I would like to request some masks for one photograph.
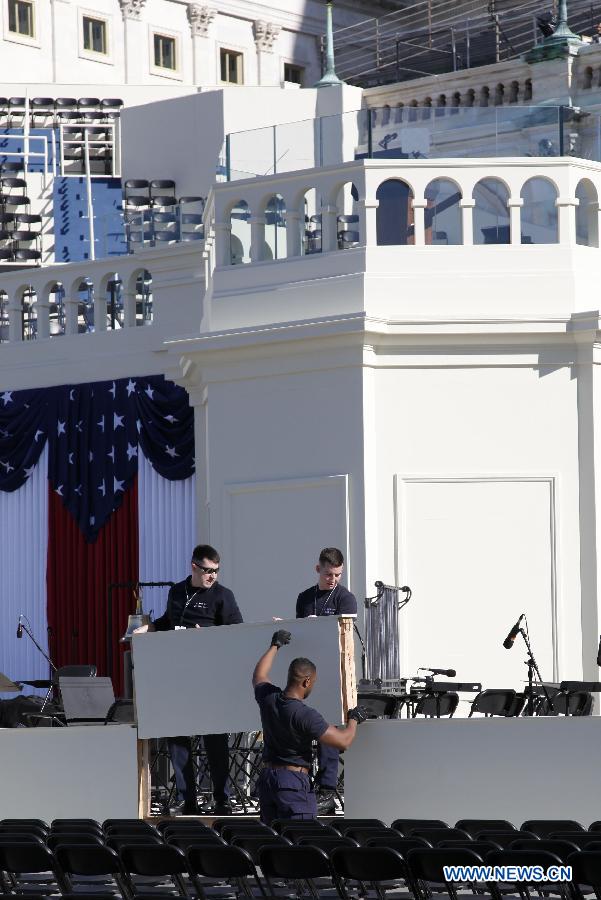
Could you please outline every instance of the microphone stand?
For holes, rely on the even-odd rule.
[[[31,630],[27,624],[23,622],[21,617],[20,625],[23,630],[43,657],[45,658],[49,665],[52,676],[56,675],[57,669],[51,659],[36,640]],[[53,689],[52,683],[47,692],[40,711],[43,712],[48,703]],[[51,676],[51,682],[53,679]]]
[[[355,620],[353,620],[353,624],[355,633],[356,633],[362,648],[361,657],[361,662],[362,680],[365,681],[366,679],[366,647],[363,639],[357,625]]]
[[[527,712],[528,716],[534,716],[534,694],[533,687],[535,674],[542,688],[548,704],[549,711],[552,710],[551,700],[546,687],[543,681],[530,644],[528,632],[521,627],[519,631],[525,643],[528,657],[525,663],[528,667],[528,691]]]

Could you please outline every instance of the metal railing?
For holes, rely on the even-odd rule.
[[[550,0],[547,6],[541,6],[540,0],[526,0],[520,3],[497,0],[476,2],[468,0],[445,0],[435,3],[430,0],[422,0],[408,8],[337,30],[334,34],[337,72],[345,81],[362,86],[380,83],[386,83],[489,64],[515,58],[530,49],[543,38],[537,25],[537,17],[544,13],[556,11],[557,2]],[[601,17],[601,2],[597,0],[572,0],[570,7],[570,25],[576,33],[591,36]]]

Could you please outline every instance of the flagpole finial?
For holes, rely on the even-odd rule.
[[[338,77],[335,70],[334,39],[333,38],[333,0],[327,0],[326,5],[326,60],[325,71],[321,79],[315,85],[316,88],[326,87],[339,85],[344,83]]]
[[[545,37],[543,41],[525,55],[526,62],[536,62],[554,59],[576,54],[578,49],[584,43],[581,38],[570,29],[568,22],[568,0],[559,0],[557,24],[552,34]]]

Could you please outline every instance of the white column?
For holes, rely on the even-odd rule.
[[[575,210],[579,200],[573,197],[558,197],[556,201],[556,205],[558,209],[559,229],[559,243],[563,245],[576,245],[576,215]]]
[[[286,225],[286,235],[287,257],[300,257],[302,249],[301,228],[301,221],[304,221],[304,214],[297,210],[286,211],[285,219]]]
[[[379,200],[371,199],[373,200],[360,200],[357,204],[359,219],[360,243],[364,246],[377,246],[377,209],[379,205]]]
[[[148,54],[147,50],[148,40],[146,29],[141,15],[147,0],[119,0],[124,23],[124,61],[125,83],[130,84],[143,84],[147,79]]]
[[[412,204],[414,215],[414,239],[415,246],[425,246],[425,210],[428,204],[427,200],[414,200]]]
[[[210,28],[217,15],[217,10],[204,4],[191,2],[187,4],[187,15],[192,39],[193,81],[194,85],[208,85],[215,84],[218,76],[215,67],[215,42],[210,36]]]
[[[257,53],[257,83],[261,85],[278,86],[281,80],[278,69],[279,63],[279,57],[274,54],[274,46],[281,30],[281,26],[261,20],[256,20],[253,24],[253,29]]]
[[[94,328],[95,332],[107,331],[107,307],[106,288],[103,292],[94,292]]]
[[[68,297],[66,296],[64,300],[65,316],[65,334],[70,335],[78,334],[78,320],[80,300],[78,296],[74,297]]]
[[[214,227],[215,239],[215,247],[216,267],[231,265],[231,225],[228,223],[215,223]]]
[[[9,342],[19,342],[23,340],[23,309],[21,297],[15,296],[11,296],[8,304],[9,330]]]
[[[123,289],[124,324],[124,328],[131,327],[135,327],[137,323],[136,316],[136,294],[135,290],[127,290],[124,284]]]
[[[250,254],[251,262],[259,262],[263,257],[263,251],[265,240],[265,217],[250,217],[251,235],[251,241]]]
[[[508,205],[510,216],[510,241],[512,245],[521,245],[521,209],[524,204],[523,198],[513,199],[508,201]]]
[[[463,245],[469,246],[473,245],[473,210],[476,204],[474,199],[465,199],[460,201],[460,206],[462,210],[462,227]]]
[[[37,335],[38,339],[48,338],[50,335],[50,319],[49,315],[50,307],[49,295],[45,297],[39,297],[36,302],[37,318]]]
[[[337,222],[338,210],[337,206],[326,205],[321,207],[322,243],[322,252],[334,251],[338,248],[337,235]]]

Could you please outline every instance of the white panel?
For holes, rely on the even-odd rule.
[[[54,818],[72,818],[91,817],[99,821],[109,818],[138,818],[137,775],[137,748],[135,727],[124,725],[58,728],[18,729],[1,729],[0,734],[0,787],[3,817],[38,818],[50,823]]]
[[[139,447],[138,491],[139,547],[139,581],[180,581],[189,574],[191,554],[195,543],[195,475],[182,481],[171,481],[160,476],[153,468]],[[146,588],[143,592],[143,605],[146,612],[152,610],[155,618],[162,614],[166,605],[168,588]]]
[[[316,664],[318,672],[316,685],[309,702],[329,721],[336,724],[342,721],[341,676],[338,617],[323,617],[264,624],[245,624],[134,635],[133,643],[135,686],[139,738],[180,735],[252,731],[260,729],[259,710],[253,694],[251,679],[256,662],[269,646],[274,629],[283,627],[293,633],[292,643],[279,651],[269,680],[284,688],[289,664],[295,657],[308,657]]]
[[[388,825],[396,818],[439,818],[452,825],[461,818],[506,818],[517,826],[529,818],[572,818],[586,826],[598,819],[601,806],[601,780],[598,776],[598,750],[601,740],[601,720],[596,717],[497,718],[462,720],[390,720],[370,721],[360,726],[356,740],[345,754],[345,816],[350,817],[378,817]],[[577,777],[565,779],[566,765]]]
[[[522,687],[527,671],[524,665],[525,647],[519,635],[511,652],[502,647],[503,640],[522,612],[527,614],[533,649],[544,679],[553,680],[556,673],[556,621],[555,496],[553,479],[531,477],[433,478],[397,478],[398,583],[412,586],[413,600],[401,613],[402,652],[401,667],[404,674],[414,674],[419,666],[453,667],[462,681],[482,681],[485,688]]]
[[[27,482],[17,492],[0,492],[0,670],[14,680],[48,678],[48,664],[26,635],[17,641],[16,633],[19,614],[26,614],[36,640],[47,651],[48,642],[46,588],[46,569],[48,534],[48,484],[46,447]],[[14,695],[3,695],[6,700]],[[26,689],[25,693],[32,693],[31,689]]]
[[[327,545],[340,548],[347,560],[343,580],[347,585],[350,578],[348,554],[348,477],[344,474],[322,477],[259,482],[247,484],[229,484],[225,486],[224,539],[223,554],[234,577],[229,586],[237,597],[243,617],[248,621],[264,621],[273,616],[287,617],[293,615],[298,594],[316,581],[315,566],[320,550]]]

